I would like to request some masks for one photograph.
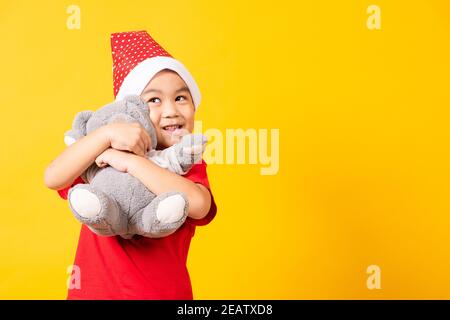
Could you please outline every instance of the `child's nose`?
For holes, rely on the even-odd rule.
[[[165,117],[170,117],[178,115],[178,109],[175,103],[165,103],[162,107],[162,116]]]

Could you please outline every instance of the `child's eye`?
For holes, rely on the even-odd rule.
[[[160,103],[160,99],[155,97],[150,99],[149,98],[148,102],[156,103],[155,100],[155,99],[159,100]]]
[[[184,98],[182,99],[186,100],[186,96],[180,96],[182,95],[178,96],[177,96],[176,100],[179,101],[178,98]]]

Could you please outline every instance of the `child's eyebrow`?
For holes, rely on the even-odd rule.
[[[189,92],[189,91],[188,87],[184,86],[180,88],[175,91],[175,93],[177,93],[185,91]]]
[[[184,86],[180,88],[175,91],[175,93],[183,92],[185,91],[189,92],[189,91],[188,87]],[[146,90],[144,93],[156,92],[157,93],[162,93],[162,91],[157,89],[148,89],[150,90]]]

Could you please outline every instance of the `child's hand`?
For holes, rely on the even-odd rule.
[[[129,151],[135,153],[136,155],[143,156],[152,148],[151,139],[147,131],[138,123],[111,123],[104,126],[104,130],[109,141],[111,147],[118,150]]]
[[[129,152],[117,150],[112,148],[108,148],[101,154],[97,157],[95,161],[98,167],[104,167],[109,165],[119,171],[124,172],[128,172],[128,166],[130,162],[130,159],[133,155]]]

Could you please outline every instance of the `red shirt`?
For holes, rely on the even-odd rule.
[[[86,226],[82,224],[74,265],[79,266],[80,284],[80,289],[69,289],[67,299],[173,299],[177,300],[186,299],[193,299],[192,288],[186,262],[191,239],[194,235],[196,226],[206,225],[214,218],[217,208],[211,193],[212,200],[209,213],[202,219],[187,218],[185,223],[174,233],[166,237],[156,239],[137,236],[129,240],[124,239],[119,236],[106,237],[97,235],[89,230]],[[197,164],[184,176],[195,183],[199,183],[210,189],[206,171],[206,164],[202,159],[202,163]],[[66,200],[69,188],[84,181],[79,176],[71,186],[58,191],[59,195]]]

